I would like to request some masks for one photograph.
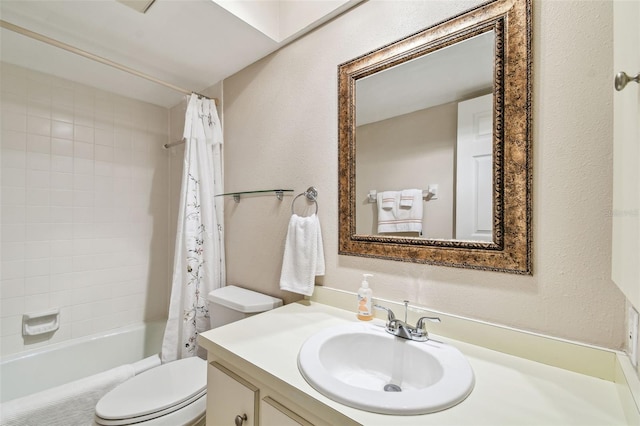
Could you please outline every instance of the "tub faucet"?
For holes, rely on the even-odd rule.
[[[379,305],[373,305],[377,309],[385,310],[387,313],[386,331],[395,336],[409,340],[420,341],[425,341],[429,340],[429,335],[425,325],[427,321],[434,322],[440,322],[440,318],[436,317],[421,317],[418,321],[415,327],[410,325],[406,321],[402,321],[396,318],[392,310],[386,307]],[[405,302],[405,308],[408,306]]]

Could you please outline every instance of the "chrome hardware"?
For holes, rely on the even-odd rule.
[[[313,187],[310,187],[305,191],[299,194],[292,200],[291,209],[291,213],[293,216],[294,212],[294,204],[297,199],[302,196],[305,196],[308,201],[314,203],[315,203],[315,214],[319,213],[318,212],[318,205],[317,200],[318,192],[316,188],[312,186]]]
[[[374,305],[374,308],[387,311],[387,321],[385,327],[387,332],[394,335],[405,339],[423,342],[429,340],[429,335],[425,325],[427,321],[432,322],[440,322],[440,318],[436,317],[421,317],[418,321],[415,327],[411,326],[407,322],[396,319],[395,315],[391,309],[380,305]],[[405,319],[406,315],[409,301],[404,301],[405,307]]]
[[[374,308],[381,310],[385,310],[387,313],[388,318],[387,319],[388,322],[395,320],[395,316],[392,310],[383,306],[379,305],[375,304],[377,305],[374,305]]]
[[[413,337],[413,328],[409,324],[397,319],[393,319],[395,320],[389,321],[386,325],[386,329],[389,333],[402,338],[410,340],[414,340]]]
[[[616,74],[614,84],[616,90],[619,91],[623,90],[628,83],[634,81],[632,82],[640,83],[640,72],[634,77],[630,77],[624,72],[620,72]]]
[[[247,417],[246,413],[241,416],[242,415],[237,415],[235,418],[235,426],[242,426],[245,421],[247,421],[248,417]]]
[[[438,323],[441,322],[440,318],[438,317],[421,317],[418,321],[416,327],[416,328],[420,329],[424,328],[425,324],[425,321],[436,322]]]

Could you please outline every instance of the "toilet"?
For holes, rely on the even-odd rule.
[[[204,425],[206,406],[207,362],[199,357],[191,357],[167,363],[139,374],[119,385],[102,397],[96,405],[94,424],[104,426],[140,425],[145,426],[167,425],[174,426],[183,425],[187,426]],[[208,300],[211,328],[215,328],[283,305],[282,300],[235,286],[227,286],[208,293]]]

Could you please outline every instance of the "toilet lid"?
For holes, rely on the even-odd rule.
[[[244,313],[258,313],[270,310],[282,306],[282,300],[274,297],[232,285],[229,285],[212,291],[208,295],[209,301],[232,309]]]
[[[122,383],[105,395],[96,406],[96,416],[106,420],[119,420],[137,417],[153,418],[175,410],[196,399],[206,392],[207,369],[205,361],[197,357],[192,357],[171,362],[149,370]],[[158,416],[153,416],[154,412]]]

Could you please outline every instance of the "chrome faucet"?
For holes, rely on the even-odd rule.
[[[405,321],[402,321],[396,318],[392,310],[386,307],[379,305],[374,305],[375,309],[385,310],[387,313],[386,331],[391,334],[404,339],[418,341],[426,341],[430,339],[425,325],[427,321],[434,322],[440,322],[440,318],[436,317],[421,317],[418,321],[415,327],[410,325],[406,321],[406,310],[409,303],[405,300]]]

